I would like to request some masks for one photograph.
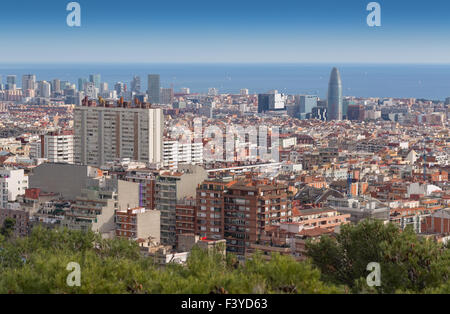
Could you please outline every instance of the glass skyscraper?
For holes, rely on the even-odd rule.
[[[95,87],[98,89],[100,89],[101,77],[101,75],[99,74],[91,74],[89,77],[89,82],[94,83]]]
[[[328,89],[328,107],[327,114],[328,120],[342,120],[343,106],[343,102],[342,83],[339,71],[335,66],[331,72]]]
[[[158,74],[152,74],[148,75],[148,90],[147,90],[149,102],[153,104],[159,104],[160,102],[160,75]]]
[[[317,107],[318,97],[319,96],[311,95],[299,95],[295,96],[295,101],[298,107],[297,118],[302,119],[306,119],[311,117],[312,111],[314,107]]]
[[[8,75],[6,79],[7,84],[7,88],[5,89],[10,90],[15,90],[16,88],[16,75]]]
[[[87,80],[84,78],[79,78],[78,81],[78,91],[84,91],[84,86],[86,82],[87,84]]]

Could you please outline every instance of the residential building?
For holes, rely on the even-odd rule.
[[[40,158],[45,158],[50,162],[57,163],[61,162],[68,163],[74,163],[73,144],[73,131],[61,131],[59,132],[51,132],[40,137],[40,145],[41,151]]]
[[[24,170],[22,169],[4,168],[0,168],[0,208],[8,209],[8,202],[15,202],[19,195],[24,195],[26,190],[28,187],[28,175],[25,175]]]
[[[196,193],[196,186],[207,178],[207,173],[202,167],[194,165],[179,165],[177,172],[169,171],[163,171],[158,175],[156,180],[155,199],[157,209],[161,211],[161,244],[175,246],[176,244],[176,213],[177,205],[182,200],[188,197],[194,197]]]
[[[133,160],[151,163],[161,163],[163,153],[162,144],[164,118],[162,109],[151,109],[144,104],[137,107],[128,107],[128,103],[119,102],[118,106],[114,106],[109,104],[98,107],[88,106],[85,99],[83,106],[75,108],[74,115],[74,147],[75,163],[85,165],[100,166],[119,158],[129,158]]]
[[[156,242],[160,242],[160,212],[156,210],[151,210],[140,207],[132,208],[117,210],[116,209],[115,216],[116,227],[115,232],[116,237],[128,238],[132,240],[143,239],[151,239]]]
[[[203,164],[203,143],[182,143],[178,141],[163,141],[163,166],[175,169],[177,168],[179,164]]]
[[[118,211],[130,208],[135,208],[139,206],[139,187],[137,183],[102,177],[100,178],[88,180],[86,188],[82,190],[81,195],[77,197],[61,223],[63,227],[76,230],[81,230],[85,231],[90,230],[100,233],[104,237],[110,238],[114,236],[116,228],[114,219],[116,210]]]

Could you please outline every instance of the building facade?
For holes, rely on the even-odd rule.
[[[342,83],[339,71],[337,68],[333,68],[331,74],[329,82],[328,91],[328,109],[327,113],[328,115],[328,120],[342,120],[343,108],[343,100]]]
[[[75,108],[74,117],[74,147],[75,163],[86,165],[100,166],[120,158],[129,158],[133,160],[152,163],[162,163],[162,142],[164,118],[162,109],[138,108],[128,108],[120,104],[116,107],[95,107],[83,106]]]
[[[41,136],[41,141],[40,146],[41,150],[40,158],[46,158],[49,162],[56,163],[63,162],[72,164],[74,161],[74,155],[73,151],[74,147],[73,138],[73,132],[69,131],[63,131],[61,132],[52,132]]]

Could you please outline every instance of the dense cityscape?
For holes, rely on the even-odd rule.
[[[159,74],[149,74],[147,91],[142,91],[140,76],[133,77],[130,84],[118,82],[111,91],[98,73],[79,79],[78,84],[58,80],[38,81],[34,74],[23,75],[20,89],[15,75],[8,75],[0,91],[1,124],[0,129],[1,198],[0,225],[9,218],[14,219],[14,236],[27,236],[36,225],[99,232],[104,238],[123,237],[138,242],[144,255],[157,256],[162,265],[172,261],[185,262],[193,245],[197,243],[208,247],[224,242],[227,251],[244,260],[261,250],[268,258],[273,251],[304,261],[306,240],[337,233],[342,225],[355,224],[367,217],[393,223],[403,230],[410,225],[418,235],[445,243],[450,235],[450,209],[448,123],[450,98],[440,102],[416,99],[359,98],[342,95],[342,82],[338,68],[332,68],[327,99],[312,95],[284,95],[275,90],[262,94],[252,94],[245,87],[235,94],[222,94],[215,88],[209,88],[208,94],[191,93],[187,87],[179,91],[161,87]],[[265,126],[265,137],[271,138],[269,159],[260,154],[262,132],[258,132],[258,143],[252,142],[249,126]],[[195,121],[200,122],[200,134],[195,138],[186,134],[195,132]]]
[[[314,301],[311,295],[450,294],[450,76],[448,2],[392,1],[268,1],[127,1],[22,1],[3,2],[0,12],[0,184],[0,294],[107,294],[146,294],[143,307],[163,306],[165,310],[216,312],[226,310],[282,311],[284,305],[300,307],[310,303],[324,312],[327,305],[332,311],[349,303]],[[130,311],[137,300],[96,302],[98,306],[110,305]],[[396,303],[400,306],[417,304],[416,299]],[[385,307],[385,302],[366,302]],[[43,304],[42,299],[26,304]]]

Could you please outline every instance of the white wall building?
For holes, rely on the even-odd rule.
[[[129,158],[133,160],[158,164],[162,163],[163,149],[163,134],[164,118],[162,109],[115,107],[110,106],[104,107],[95,107],[81,106],[74,109],[74,155],[75,163],[80,164],[96,166],[100,166],[120,158]]]
[[[28,176],[24,174],[24,169],[16,169],[0,168],[0,208],[8,208],[8,201],[13,202],[17,200],[17,196],[25,194],[25,191],[28,187]]]
[[[56,133],[51,133],[41,136],[41,140],[40,147],[41,151],[40,154],[40,158],[46,158],[50,162],[56,163],[57,162],[74,163],[74,135],[70,132],[63,132],[59,133],[55,132]]]
[[[164,141],[163,148],[163,167],[177,168],[179,164],[183,163],[190,164],[199,164],[203,163],[203,143],[189,143],[183,144],[176,141]]]

